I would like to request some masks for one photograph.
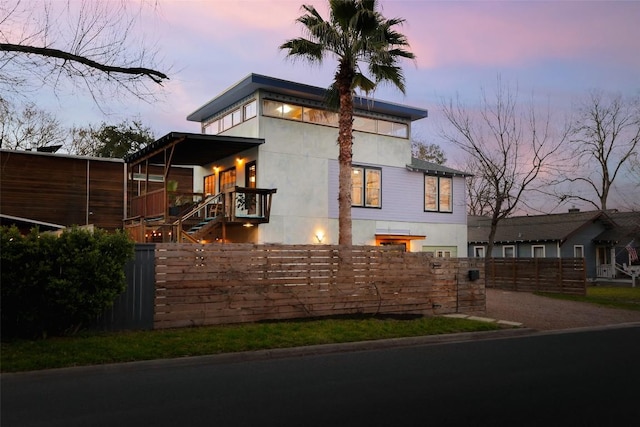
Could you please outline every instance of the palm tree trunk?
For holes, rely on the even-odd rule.
[[[351,81],[353,77],[353,71],[347,66],[340,64],[336,78],[339,94],[340,103],[338,144],[339,146],[339,192],[338,196],[339,212],[339,245],[352,246],[352,220],[351,211],[352,199],[351,195],[352,183],[352,145],[353,137],[352,133],[353,113],[353,99],[351,87]]]
[[[353,74],[352,68],[341,62],[336,77],[340,102],[338,143],[339,147],[339,192],[338,196],[339,212],[338,224],[339,228],[339,248],[338,287],[350,287],[354,284],[352,245],[352,217],[351,213],[352,197],[352,149],[353,99],[351,85]]]

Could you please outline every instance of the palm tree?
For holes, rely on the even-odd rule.
[[[334,80],[328,91],[328,99],[331,106],[339,108],[339,133],[338,137],[339,153],[339,244],[348,246],[352,245],[351,190],[353,123],[353,101],[354,91],[359,89],[366,93],[373,91],[379,82],[387,82],[396,86],[400,91],[405,92],[404,77],[398,62],[400,58],[415,59],[414,54],[404,49],[409,46],[405,36],[395,31],[394,27],[403,23],[404,18],[385,19],[377,9],[378,2],[374,0],[329,0],[330,12],[330,19],[326,22],[312,5],[301,6],[307,12],[296,20],[303,25],[308,38],[301,37],[287,41],[279,47],[287,52],[288,57],[304,59],[311,63],[320,64],[326,56],[336,58],[338,65]],[[360,63],[365,63],[371,78],[367,78],[360,69]]]

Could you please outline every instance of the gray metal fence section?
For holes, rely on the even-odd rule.
[[[155,283],[155,244],[135,244],[135,258],[127,264],[125,269],[127,288],[117,299],[112,307],[101,316],[96,325],[97,329],[114,331],[121,330],[148,330],[153,329],[154,315]]]

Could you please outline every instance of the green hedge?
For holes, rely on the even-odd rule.
[[[50,233],[41,233],[35,228],[27,235],[22,237],[17,228],[2,227],[0,232],[1,238],[1,302],[2,338],[26,337],[30,338],[74,333],[105,311],[126,288],[124,266],[134,253],[134,244],[124,232],[108,233],[103,230],[92,231],[75,228],[64,230],[59,237]]]

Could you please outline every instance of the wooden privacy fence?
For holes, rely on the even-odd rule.
[[[235,244],[214,245],[174,244],[156,244],[156,291],[154,328],[165,328],[339,315],[359,313],[376,314],[420,314],[479,313],[485,311],[485,295],[482,277],[484,260],[434,258],[428,253],[409,253],[387,247],[352,247],[350,269],[339,269],[341,252],[339,246],[319,245],[269,245]]]
[[[491,258],[487,267],[487,287],[518,291],[535,292],[535,291],[544,292],[580,295],[586,295],[586,274],[584,258]]]

